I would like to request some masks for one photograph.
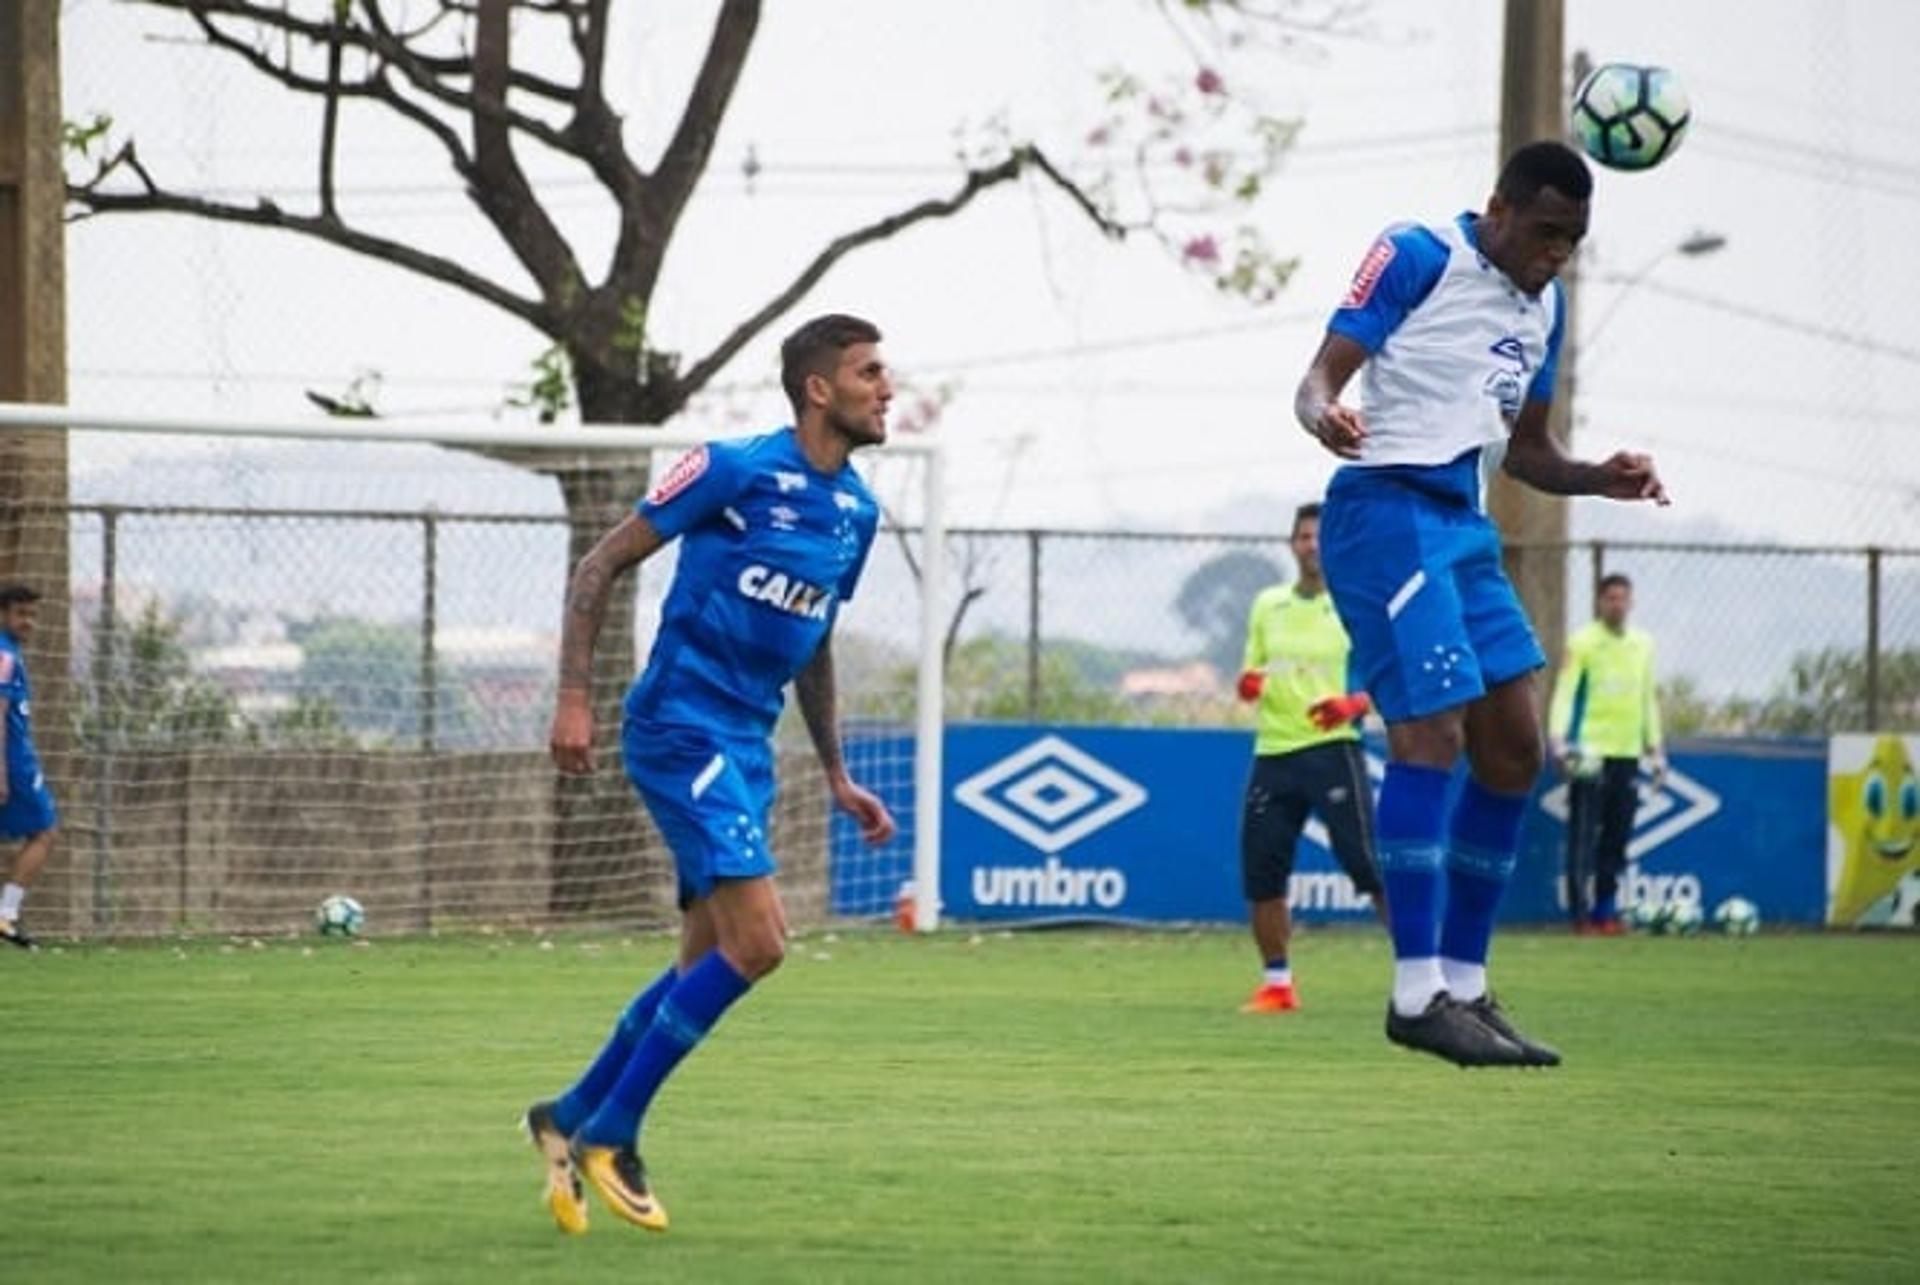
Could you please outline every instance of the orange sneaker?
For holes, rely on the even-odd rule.
[[[1623,920],[1617,916],[1611,916],[1594,921],[1591,930],[1595,935],[1612,937],[1626,935],[1627,928]]]
[[[1262,984],[1240,1008],[1240,1012],[1251,1014],[1289,1012],[1294,1011],[1299,1007],[1294,987],[1289,984]]]

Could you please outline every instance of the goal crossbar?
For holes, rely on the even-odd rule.
[[[551,451],[574,449],[596,454],[623,448],[646,451],[688,449],[732,435],[639,425],[521,426],[426,418],[402,422],[334,417],[265,418],[158,415],[51,404],[0,402],[0,429],[43,432],[75,430],[211,438],[331,439],[469,447],[530,448]],[[914,847],[915,927],[931,932],[939,923],[940,832],[944,682],[943,642],[946,559],[940,555],[920,558],[920,610],[916,686],[914,788]],[[937,440],[916,437],[875,448],[883,454],[921,457],[924,461],[922,548],[931,552],[944,549],[946,528],[943,448]]]

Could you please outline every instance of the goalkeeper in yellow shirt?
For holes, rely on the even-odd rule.
[[[1251,929],[1265,967],[1262,982],[1241,1010],[1250,1013],[1286,1012],[1298,1008],[1288,954],[1291,931],[1289,888],[1298,838],[1310,812],[1320,814],[1336,857],[1360,894],[1371,896],[1379,913],[1385,899],[1374,855],[1373,800],[1355,725],[1372,707],[1366,693],[1348,690],[1350,643],[1327,591],[1318,551],[1319,504],[1307,504],[1296,510],[1289,543],[1299,570],[1297,581],[1262,590],[1252,605],[1238,695],[1258,706],[1255,758],[1245,796],[1241,834],[1243,889],[1251,907]]]
[[[1566,656],[1555,683],[1549,714],[1552,753],[1570,780],[1566,875],[1568,908],[1575,932],[1615,936],[1625,930],[1618,912],[1618,888],[1638,802],[1638,774],[1644,757],[1658,784],[1665,777],[1666,767],[1653,665],[1654,643],[1648,632],[1627,626],[1632,606],[1632,580],[1620,573],[1603,576],[1596,596],[1596,619],[1568,638]],[[1592,906],[1587,905],[1588,878],[1592,878]]]

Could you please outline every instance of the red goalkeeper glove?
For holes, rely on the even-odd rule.
[[[1237,685],[1237,694],[1242,701],[1253,702],[1259,699],[1264,683],[1265,674],[1258,670],[1247,670],[1240,675]]]
[[[1325,698],[1311,706],[1308,711],[1311,721],[1321,730],[1331,730],[1364,717],[1372,708],[1370,699],[1364,691],[1350,694]]]

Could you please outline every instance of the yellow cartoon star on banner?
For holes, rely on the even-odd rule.
[[[1907,873],[1920,867],[1920,783],[1902,737],[1889,735],[1878,738],[1866,764],[1859,772],[1831,774],[1829,786],[1829,819],[1842,840],[1844,860],[1829,912],[1829,923],[1851,926],[1875,903],[1890,894]]]

